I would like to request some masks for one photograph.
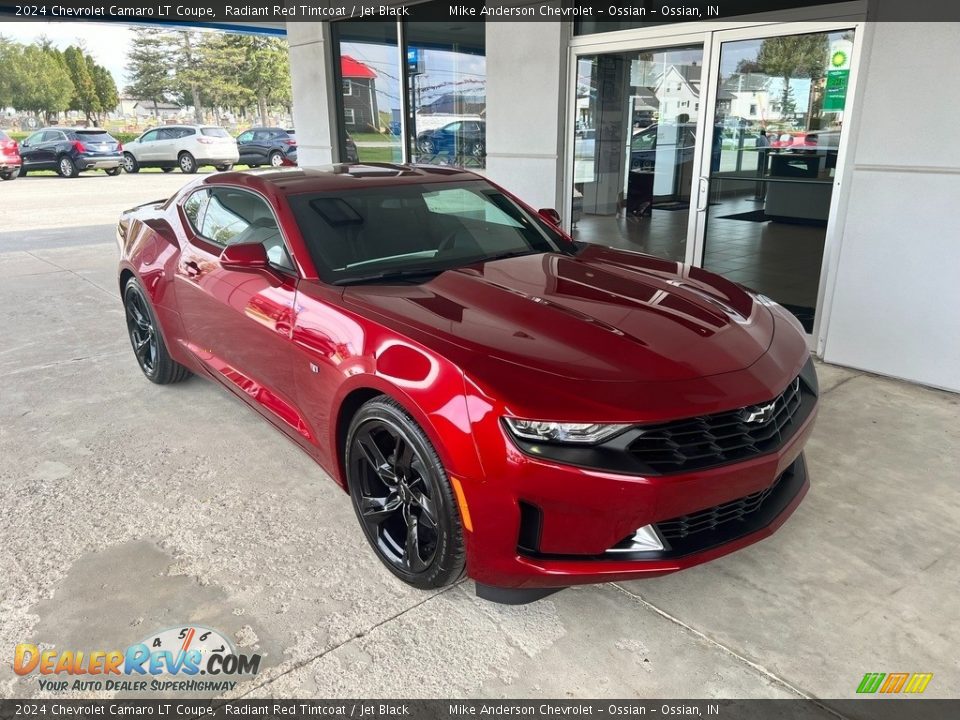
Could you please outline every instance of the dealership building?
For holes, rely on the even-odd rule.
[[[346,158],[346,142],[357,142],[360,161],[421,162],[467,166],[509,189],[535,208],[556,208],[575,239],[637,250],[711,271],[758,290],[792,310],[808,330],[811,349],[826,361],[960,392],[960,224],[955,213],[960,195],[960,136],[951,128],[960,106],[960,75],[950,69],[960,57],[960,23],[901,21],[902,2],[821,3],[719,21],[700,18],[671,23],[632,16],[613,23],[587,19],[531,21],[432,20],[431,3],[410,6],[408,18],[287,24],[301,165],[329,164]]]

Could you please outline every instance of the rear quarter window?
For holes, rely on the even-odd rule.
[[[211,127],[209,128],[202,128],[201,132],[204,136],[215,137],[227,138],[231,137],[225,129],[216,127]]]

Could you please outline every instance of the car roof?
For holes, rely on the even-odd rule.
[[[405,165],[386,163],[369,163],[349,164],[345,163],[325,166],[267,169],[209,175],[204,178],[202,184],[207,185],[227,184],[254,187],[271,186],[282,193],[288,195],[314,192],[359,189],[364,187],[457,182],[483,180],[481,176],[463,169],[439,166]]]

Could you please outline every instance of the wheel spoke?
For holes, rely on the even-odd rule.
[[[357,443],[365,458],[380,478],[388,487],[392,487],[396,485],[396,477],[387,460],[380,449],[371,433],[367,431],[358,436]]]
[[[392,494],[386,497],[365,497],[361,498],[361,512],[364,519],[368,522],[376,525],[380,525],[388,518],[392,516],[401,509],[402,504],[396,495]]]
[[[413,460],[414,450],[410,443],[398,436],[394,456],[394,468],[398,476],[410,478],[411,473],[411,467]]]
[[[413,492],[412,498],[416,506],[420,508],[421,512],[421,519],[432,529],[437,529],[436,517],[432,500],[421,492]]]
[[[408,524],[407,536],[405,546],[403,561],[404,565],[412,572],[421,572],[427,567],[420,555],[420,544],[418,532],[418,522],[416,516],[405,510],[404,517]]]
[[[141,339],[135,339],[135,352],[138,356],[142,357],[145,351],[145,350],[149,349],[150,339],[149,337],[145,337]]]

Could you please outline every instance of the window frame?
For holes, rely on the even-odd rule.
[[[349,78],[342,78],[341,83],[341,92],[342,96],[347,97],[353,95],[353,81]]]
[[[351,108],[343,107],[344,119],[344,123],[345,127],[350,126],[356,127],[355,109]],[[349,120],[348,117],[348,112],[349,114]]]

